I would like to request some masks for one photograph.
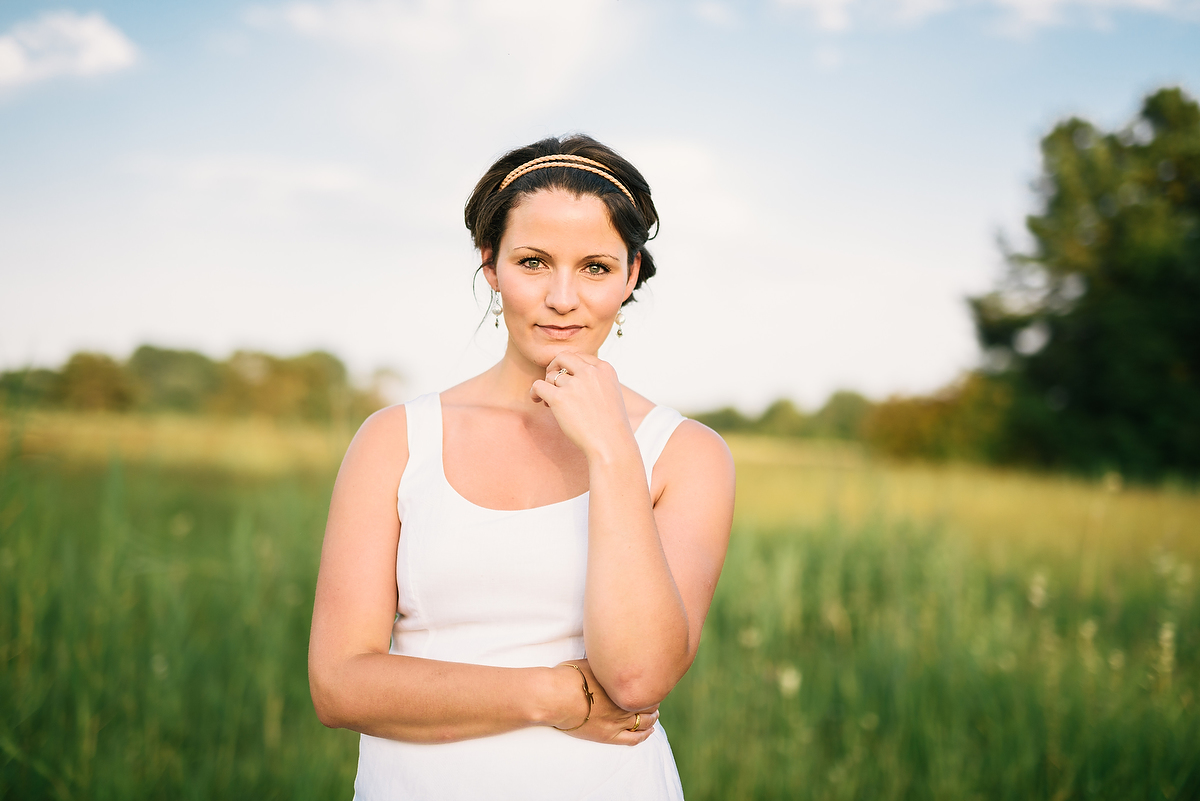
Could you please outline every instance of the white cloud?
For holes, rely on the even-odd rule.
[[[137,63],[138,51],[131,41],[99,13],[82,15],[69,11],[48,12],[33,20],[16,24],[0,37],[0,88],[20,86],[63,76],[90,76],[119,71]]]
[[[457,23],[455,9],[445,2],[389,2],[385,0],[336,0],[330,3],[301,2],[274,8],[257,7],[248,12],[247,19],[252,24],[263,27],[283,27],[308,38],[327,42],[357,50],[392,55],[447,55],[463,50],[466,30]]]
[[[285,31],[398,66],[403,77],[433,97],[451,92],[458,98],[476,102],[496,101],[498,87],[502,87],[508,104],[517,96],[526,104],[558,99],[576,86],[581,74],[593,74],[609,60],[619,58],[632,43],[638,28],[633,10],[616,0],[574,0],[566,4],[555,0],[328,0],[324,2],[296,2],[275,6],[257,6],[247,11],[246,22],[255,27]]]
[[[774,0],[777,6],[808,10],[818,28],[833,32],[844,31],[863,21],[876,20],[899,22],[913,22],[935,15],[965,8],[995,8],[1001,13],[1000,28],[1011,33],[1023,33],[1034,28],[1071,22],[1079,14],[1091,23],[1104,22],[1107,14],[1117,11],[1139,11],[1183,18],[1195,15],[1200,8],[1194,0]]]
[[[788,7],[797,7],[810,10],[818,27],[830,31],[841,31],[850,27],[850,7],[856,0],[778,0],[779,4]]]
[[[705,0],[696,4],[693,8],[694,13],[703,21],[715,27],[727,28],[733,26],[739,21],[736,13],[728,4],[713,0]]]
[[[1071,12],[1091,13],[1093,21],[1098,14],[1101,21],[1109,11],[1129,10],[1170,15],[1186,13],[1186,4],[1175,0],[993,0],[995,5],[1007,12],[1002,24],[1005,29],[1018,34],[1032,28],[1068,22]]]
[[[359,170],[345,164],[318,162],[301,162],[270,155],[238,154],[224,154],[175,160],[158,157],[141,157],[130,162],[131,171],[150,180],[164,190],[164,204],[188,207],[199,205],[216,213],[224,213],[251,219],[259,217],[282,218],[293,217],[307,205],[324,200],[371,202],[379,202],[379,190],[370,183]]]

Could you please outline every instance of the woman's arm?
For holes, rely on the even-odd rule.
[[[397,605],[395,564],[400,527],[396,505],[396,491],[408,457],[405,409],[401,405],[378,412],[364,423],[347,452],[334,487],[319,570],[309,651],[310,691],[321,723],[387,738],[413,742],[446,742],[495,734],[535,725],[553,725],[563,729],[578,725],[588,711],[580,673],[570,667],[510,669],[432,660],[388,654]],[[649,735],[648,727],[628,733],[630,716],[598,692],[589,722],[575,736],[633,745]]]
[[[589,467],[589,535],[585,614],[585,645],[592,669],[615,703],[630,711],[658,705],[691,665],[724,558],[732,520],[734,481],[733,460],[721,437],[697,422],[685,420],[675,431],[654,469],[654,498],[647,487],[644,465],[626,413],[614,370],[596,357],[564,352],[547,367],[548,376],[565,366],[572,375],[555,386],[543,381],[534,382],[533,395],[549,405],[566,434],[585,452]]]

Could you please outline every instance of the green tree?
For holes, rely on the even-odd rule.
[[[729,433],[737,433],[751,431],[755,421],[731,405],[711,412],[703,412],[690,414],[689,416],[707,426],[717,431]]]
[[[213,409],[224,413],[265,415],[279,419],[318,421],[342,421],[354,416],[364,417],[384,404],[371,392],[361,392],[352,387],[344,363],[327,352],[317,351],[293,357],[281,358],[258,352],[237,351],[221,366],[221,388],[213,402]]]
[[[809,419],[791,400],[781,399],[774,402],[764,411],[755,424],[754,432],[775,436],[803,436],[808,433]]]
[[[1180,89],[1171,88],[1147,96],[1136,120],[1122,131],[1103,132],[1081,118],[1059,124],[1042,142],[1043,174],[1038,183],[1041,211],[1026,220],[1034,244],[1030,253],[1009,253],[1007,270],[995,292],[970,300],[978,335],[988,354],[992,374],[1007,387],[1009,402],[1000,457],[1085,470],[1113,467],[1149,478],[1169,471],[1200,472],[1200,107]]]
[[[978,372],[970,372],[952,384],[928,396],[909,397],[895,396],[869,408],[860,426],[862,440],[875,452],[898,458],[951,459],[978,461],[995,461],[1005,433],[1005,416],[1011,405],[1007,386],[1003,382]]]
[[[808,419],[809,435],[824,438],[848,440],[857,440],[861,437],[863,423],[872,407],[871,401],[855,391],[839,390],[830,395],[825,404]]]
[[[218,363],[198,352],[165,349],[143,344],[130,356],[128,369],[137,387],[139,405],[146,410],[169,410],[194,413],[204,411],[220,387],[221,373]]]
[[[17,407],[48,406],[61,397],[61,376],[58,372],[43,368],[29,368],[0,373],[0,407]]]
[[[133,405],[135,394],[131,377],[121,364],[105,354],[80,352],[71,356],[62,370],[58,388],[61,403],[70,408],[95,411],[126,411]]]

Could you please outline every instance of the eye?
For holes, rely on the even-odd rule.
[[[517,263],[530,269],[539,269],[543,263],[539,257],[528,257],[524,259],[522,259]]]
[[[587,265],[585,269],[589,275],[602,275],[611,272],[611,269],[607,266],[603,264],[594,262]]]

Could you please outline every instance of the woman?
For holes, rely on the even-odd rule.
[[[310,686],[321,722],[362,732],[356,798],[674,799],[683,797],[670,748],[658,720],[658,706],[692,663],[724,557],[733,513],[734,472],[728,449],[714,432],[625,388],[597,352],[615,325],[620,336],[621,307],[656,269],[644,245],[657,216],[646,181],[630,163],[593,139],[547,139],[504,155],[481,179],[466,206],[466,220],[509,337],[504,357],[493,368],[451,389],[378,412],[365,422],[349,448],[334,487],[319,574],[310,647]]]

